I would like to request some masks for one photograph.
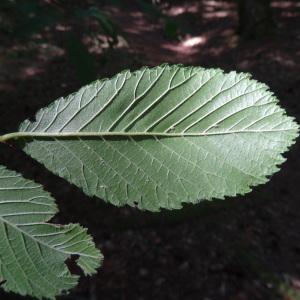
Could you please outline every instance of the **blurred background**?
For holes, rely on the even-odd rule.
[[[300,122],[300,1],[240,0],[106,0],[0,0],[0,133],[16,131],[18,124],[26,118],[33,117],[36,111],[61,96],[65,96],[94,79],[108,77],[124,69],[133,70],[145,65],[152,66],[165,62],[242,71],[252,73],[255,79],[267,83],[279,98],[283,107]],[[133,208],[115,208],[97,199],[88,198],[78,189],[53,175],[13,146],[0,145],[0,162],[32,179],[45,185],[57,200],[61,213],[55,217],[54,222],[78,222],[87,227],[105,256],[104,265],[93,278],[82,278],[79,285],[70,295],[59,297],[59,300],[137,299],[266,300],[300,300],[300,207],[299,194],[300,172],[299,142],[286,156],[288,160],[267,185],[256,188],[251,194],[244,197],[221,201],[203,202],[195,206],[187,205],[180,211],[153,214],[139,211]],[[0,292],[0,299],[11,300],[21,300],[26,298]],[[81,273],[70,263],[72,272]]]

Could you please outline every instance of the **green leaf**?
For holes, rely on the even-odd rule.
[[[79,277],[71,274],[64,262],[73,255],[78,255],[77,264],[87,276],[95,273],[102,259],[102,255],[95,247],[91,237],[87,234],[85,229],[75,224],[70,224],[65,226],[46,223],[57,211],[54,199],[37,184],[12,171],[0,166],[0,281],[5,280],[1,286],[7,291],[11,291],[23,295],[29,295],[40,299],[45,298],[51,299],[75,286]]]
[[[227,74],[218,69],[205,69],[198,67],[189,67],[165,65],[151,69],[145,68],[135,72],[124,71],[112,78],[94,82],[66,98],[61,98],[48,107],[39,111],[34,122],[28,120],[22,123],[19,133],[2,137],[2,140],[25,137],[24,151],[43,164],[50,170],[81,188],[88,195],[94,195],[118,206],[128,205],[154,211],[164,208],[172,209],[181,207],[183,202],[195,203],[204,199],[222,198],[250,192],[252,186],[265,183],[270,175],[278,170],[278,165],[285,160],[280,153],[286,151],[298,134],[298,125],[280,108],[274,95],[269,91],[267,86],[251,79],[249,74],[231,72]]]

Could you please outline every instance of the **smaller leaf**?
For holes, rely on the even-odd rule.
[[[53,299],[64,291],[68,290],[77,284],[78,276],[71,274],[64,262],[73,255],[78,255],[77,264],[83,271],[85,275],[94,274],[101,263],[102,257],[100,251],[96,249],[91,237],[81,225],[71,224],[63,226],[46,223],[57,211],[54,199],[37,184],[32,181],[25,179],[20,175],[0,165],[0,274],[1,286],[7,291],[11,291],[23,295],[29,295],[40,299],[44,298]]]

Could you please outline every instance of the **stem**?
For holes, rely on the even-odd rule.
[[[156,132],[18,132],[10,133],[0,136],[0,142],[4,143],[12,139],[27,138],[69,138],[92,137],[154,137],[168,137],[207,136],[225,135],[229,134],[252,133],[280,132],[285,131],[298,131],[292,127],[287,129],[265,130],[238,130],[234,131],[212,132],[184,132],[178,133]]]

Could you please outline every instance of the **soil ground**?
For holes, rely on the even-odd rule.
[[[61,212],[55,217],[54,222],[79,222],[88,228],[105,257],[104,265],[93,278],[82,278],[78,287],[68,296],[57,298],[61,300],[105,299],[142,300],[154,299],[253,300],[300,299],[300,207],[299,194],[300,172],[299,140],[286,155],[287,160],[280,171],[272,177],[268,184],[255,188],[253,192],[244,197],[221,201],[203,202],[196,206],[186,205],[182,211],[153,214],[126,207],[117,209],[97,199],[88,198],[78,189],[53,175],[13,146],[0,145],[0,163],[20,172],[42,184],[57,200]],[[135,1],[122,1],[122,7],[107,3],[104,8],[122,29],[126,42],[122,41],[113,49],[105,49],[103,45],[96,42],[103,36],[92,36],[83,32],[84,40],[96,60],[98,77],[107,77],[127,68],[132,70],[145,65],[156,65],[164,62],[197,65],[249,72],[258,80],[267,83],[280,100],[283,107],[300,122],[300,1],[273,1],[273,11],[277,26],[273,35],[250,41],[243,40],[236,34],[237,16],[235,2],[206,0],[202,1],[174,1],[172,5],[164,7],[164,12],[181,23],[179,38],[170,40],[164,33],[164,22],[145,14]],[[0,127],[2,133],[15,131],[19,123],[55,99],[78,89],[81,84],[63,46],[65,28],[63,24],[55,29],[46,30],[39,36],[25,42],[4,34],[0,34]],[[0,292],[0,298],[7,300],[20,300],[24,298]],[[70,8],[84,1],[68,1]],[[96,1],[85,1],[90,4]]]

